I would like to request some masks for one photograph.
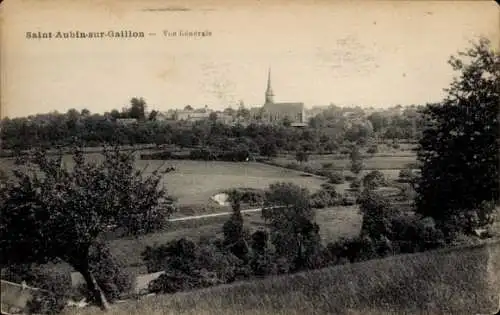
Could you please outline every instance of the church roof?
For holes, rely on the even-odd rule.
[[[281,112],[298,111],[302,111],[304,108],[304,103],[298,102],[287,102],[283,103],[269,103],[264,105],[264,109],[267,110],[275,112]]]

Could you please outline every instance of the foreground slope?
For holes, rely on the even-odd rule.
[[[404,314],[493,314],[499,304],[500,288],[500,242],[496,241],[488,244],[448,249],[423,253],[404,255],[340,266],[286,276],[269,278],[264,280],[239,283],[190,292],[150,297],[115,305],[110,314],[212,314],[216,315],[231,314]],[[67,314],[101,314],[98,309],[90,308],[76,311],[68,310]]]

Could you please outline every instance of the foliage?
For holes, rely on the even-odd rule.
[[[358,202],[360,205],[360,210],[363,215],[363,219],[361,233],[362,236],[366,235],[373,239],[377,240],[392,234],[392,218],[399,214],[399,211],[392,205],[388,199],[371,190],[364,190],[359,198]]]
[[[224,223],[223,228],[224,240],[223,244],[227,250],[228,250],[240,259],[246,262],[248,259],[249,248],[244,236],[243,217],[240,210],[240,202],[239,195],[233,194],[231,202],[232,204],[233,212],[229,220]]]
[[[363,186],[367,189],[373,189],[377,188],[386,184],[386,180],[385,177],[382,172],[378,171],[379,170],[374,170],[365,175],[363,179]]]
[[[411,170],[413,169],[406,168],[400,170],[398,180],[401,182],[413,183],[413,182],[416,178],[416,174]]]
[[[341,172],[331,172],[328,177],[329,182],[333,184],[343,184],[345,179]]]
[[[291,183],[279,182],[271,185],[266,193],[266,198],[265,205],[262,211],[262,217],[269,222],[271,229],[271,240],[275,247],[276,253],[279,257],[287,258],[292,264],[294,270],[299,270],[306,267],[320,244],[319,233],[319,227],[314,221],[314,210],[312,209],[308,190],[300,187]]]
[[[134,282],[134,276],[126,272],[126,265],[116,260],[112,255],[107,245],[103,241],[99,241],[91,247],[89,258],[91,271],[95,276],[97,282],[109,301],[114,301],[125,295],[132,293]],[[88,301],[92,301],[94,298],[87,288],[85,287],[81,289]]]
[[[142,177],[142,172],[133,170],[133,155],[123,153],[116,149],[103,151],[104,161],[99,164],[86,161],[81,150],[76,148],[73,156],[74,166],[71,170],[62,165],[62,156],[52,159],[43,151],[37,151],[24,168],[14,171],[15,179],[0,190],[0,206],[2,217],[0,232],[0,242],[3,250],[2,265],[16,263],[43,263],[58,258],[68,263],[82,274],[97,300],[104,309],[107,303],[90,268],[90,249],[100,235],[112,226],[124,227],[131,234],[139,234],[153,231],[163,225],[172,209],[161,208],[161,202],[167,192],[159,186],[161,176],[156,172],[146,178]]]
[[[378,152],[378,148],[377,145],[374,145],[372,146],[367,149],[367,153],[372,154],[374,154]]]
[[[24,280],[29,286],[41,289],[41,291],[35,291],[33,298],[28,303],[27,307],[30,313],[45,314],[55,314],[62,311],[72,294],[71,278],[69,274],[58,269],[52,264],[41,265],[33,264],[19,264],[11,265],[2,269],[2,280],[5,280],[21,284]]]
[[[397,251],[401,253],[410,253],[429,250],[444,247],[446,243],[444,235],[442,231],[436,227],[432,218],[420,219],[418,217],[401,215],[393,218],[392,221],[392,234],[390,237],[397,246]]]
[[[339,195],[336,191],[335,185],[328,183],[323,183],[320,190],[316,192],[311,195],[311,206],[314,208],[326,208],[326,207],[339,205],[341,203],[341,199]]]
[[[357,146],[353,146],[350,153],[351,167],[350,169],[352,173],[353,173],[357,175],[362,171],[363,167],[362,157],[358,147]]]
[[[470,214],[476,212],[480,204],[485,201],[499,202],[499,176],[500,128],[498,118],[499,111],[500,55],[491,49],[489,41],[482,39],[478,43],[474,43],[473,47],[455,57],[451,57],[449,62],[454,70],[460,72],[460,76],[453,81],[442,104],[427,105],[423,113],[428,124],[419,143],[418,159],[421,163],[421,175],[416,188],[418,193],[417,204],[417,211],[425,216],[432,216],[441,224],[445,224],[449,220],[469,220]]]
[[[241,261],[231,254],[227,252],[222,251],[212,244],[207,244],[198,246],[193,242],[186,239],[181,239],[156,248],[148,248],[145,257],[156,257],[157,261],[162,263],[164,272],[158,279],[152,281],[149,285],[149,292],[173,293],[196,288],[206,287],[218,284],[227,283],[234,281],[240,269]]]
[[[309,154],[305,151],[304,150],[300,150],[296,152],[296,158],[297,162],[301,163],[303,162],[307,162],[309,158]]]
[[[252,238],[251,245],[252,253],[251,258],[249,263],[253,274],[258,277],[262,277],[278,273],[278,267],[275,261],[275,258],[269,246],[269,233],[265,230],[257,230],[252,234]]]

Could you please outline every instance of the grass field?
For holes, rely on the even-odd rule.
[[[448,249],[415,254],[396,256],[291,275],[239,283],[200,290],[169,295],[160,295],[114,305],[109,314],[150,314],[154,315],[167,314],[204,314],[208,315],[257,314],[444,314],[493,314],[498,308],[498,298],[500,294],[500,242],[492,244]],[[78,310],[68,310],[66,314],[87,315],[105,314],[95,308],[89,308]]]
[[[196,241],[201,238],[207,238],[222,237],[222,225],[228,220],[228,216],[214,218],[197,220],[186,222],[173,222],[166,232],[153,233],[135,238],[123,238],[110,241],[110,249],[115,257],[126,264],[136,274],[146,273],[140,253],[148,246],[152,246],[156,244],[163,244],[169,241],[185,237]],[[317,210],[316,220],[320,227],[320,233],[324,243],[332,242],[337,240],[341,237],[348,237],[358,235],[361,229],[362,218],[357,206],[352,206],[348,207],[334,207],[326,209]],[[260,212],[252,213],[244,214],[244,220],[245,224],[251,231],[266,225],[261,218]]]
[[[368,170],[399,170],[406,167],[408,164],[417,162],[415,153],[402,156],[376,156],[363,159],[364,168]],[[325,163],[332,163],[333,165],[332,169],[349,171],[350,163],[350,158],[342,159],[328,155],[314,155],[309,157],[309,161],[302,164],[307,165],[312,167],[321,169],[324,162]],[[296,161],[294,156],[289,156],[285,157],[279,157],[272,160],[281,165],[285,165]]]
[[[164,161],[154,160],[150,161],[136,159],[136,169],[145,169],[146,173],[150,172],[161,167],[174,166],[176,170],[163,176],[163,183],[170,194],[176,197],[180,206],[204,206],[210,203],[210,197],[225,190],[233,188],[266,188],[272,183],[279,181],[289,181],[313,191],[319,189],[323,180],[315,176],[306,176],[301,172],[253,162],[238,163],[228,162],[211,162],[182,160]],[[6,170],[12,167],[13,159],[0,159],[0,169]],[[98,154],[92,153],[85,156],[90,160],[99,161],[102,157]],[[65,154],[64,162],[71,167],[72,161],[71,156]],[[189,215],[194,213],[185,213]]]

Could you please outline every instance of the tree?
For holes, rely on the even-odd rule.
[[[244,237],[243,222],[243,217],[240,210],[241,208],[241,200],[242,194],[237,190],[232,190],[229,194],[229,199],[232,205],[233,212],[229,220],[225,222],[223,226],[224,244],[235,256],[244,261],[246,261],[249,250],[247,243]]]
[[[383,129],[387,124],[387,118],[380,113],[379,112],[375,112],[368,116],[367,118],[371,123],[373,127],[373,131],[375,132],[379,132],[383,130]]]
[[[291,183],[278,182],[270,185],[266,194],[264,207],[262,211],[262,217],[271,224],[271,239],[276,249],[278,256],[287,258],[292,263],[295,270],[299,270],[305,268],[307,264],[313,257],[320,245],[319,238],[319,227],[314,221],[315,213],[311,206],[309,190]]]
[[[361,236],[368,236],[374,239],[379,239],[382,237],[390,237],[392,232],[392,220],[400,213],[391,204],[387,198],[371,190],[366,189],[362,193],[358,201],[360,205],[360,211],[363,215],[362,227],[361,232]]]
[[[447,95],[442,104],[427,106],[423,113],[428,124],[419,143],[418,158],[421,165],[420,170],[421,175],[416,188],[418,194],[416,202],[418,212],[424,215],[433,217],[439,222],[454,221],[457,217],[477,214],[481,209],[480,205],[486,201],[499,202],[499,163],[500,142],[499,113],[500,56],[491,49],[489,40],[481,39],[465,52],[459,53],[459,57],[452,56],[449,61],[454,70],[460,72],[460,76],[454,79],[447,91]]]
[[[278,148],[275,142],[271,140],[267,140],[260,149],[260,154],[269,158],[274,157],[276,157],[278,153]]]
[[[290,127],[292,123],[291,119],[287,116],[285,116],[282,122],[284,127]]]
[[[384,176],[383,173],[377,170],[374,170],[367,174],[363,177],[363,186],[367,189],[374,189],[384,185],[386,181]]]
[[[156,110],[152,110],[149,115],[148,120],[151,121],[156,121],[158,115],[158,111]]]
[[[129,116],[130,118],[134,118],[138,120],[143,121],[145,120],[145,114],[147,107],[146,102],[143,98],[139,98],[133,97],[130,102],[131,106],[129,110]]]
[[[360,175],[358,174],[362,171],[363,167],[362,157],[357,146],[353,146],[350,153],[351,167],[351,171],[356,175]]]
[[[305,150],[300,150],[296,152],[296,159],[299,163],[306,162],[308,161],[309,155]]]
[[[218,117],[217,113],[215,112],[211,112],[209,115],[209,120],[214,123],[217,121]]]
[[[163,225],[173,208],[163,209],[161,202],[166,196],[166,190],[160,186],[161,176],[156,170],[148,177],[143,177],[143,172],[134,170],[132,154],[120,152],[117,147],[112,150],[103,150],[104,161],[100,164],[87,161],[81,150],[75,149],[73,156],[73,168],[66,168],[62,161],[62,155],[52,160],[44,151],[38,150],[22,169],[14,170],[15,180],[0,188],[0,209],[3,217],[0,225],[1,265],[29,263],[43,263],[59,259],[68,263],[84,277],[90,291],[103,309],[108,309],[108,302],[91,270],[90,257],[90,248],[102,233],[114,226],[123,227],[134,234],[149,232]]]

